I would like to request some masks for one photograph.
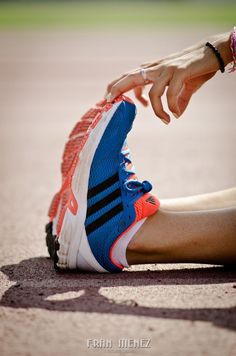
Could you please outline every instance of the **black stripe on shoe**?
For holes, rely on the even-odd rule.
[[[114,200],[121,196],[121,192],[120,188],[117,188],[117,189],[93,205],[87,209],[87,217],[88,217],[104,207],[105,206],[112,202]]]
[[[123,210],[123,204],[121,203],[119,203],[109,211],[105,213],[96,220],[88,225],[85,229],[86,229],[87,236],[88,235],[104,224],[118,214]]]
[[[119,176],[118,172],[112,176],[110,177],[106,180],[100,183],[94,187],[88,190],[87,199],[91,198],[98,194],[104,190],[108,188],[114,184],[119,181]]]

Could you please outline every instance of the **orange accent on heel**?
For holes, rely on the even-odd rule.
[[[109,252],[109,257],[113,264],[117,266],[118,268],[122,269],[125,267],[123,266],[113,259],[113,250],[118,242],[123,236],[127,234],[130,229],[139,221],[156,213],[158,210],[160,206],[160,201],[155,197],[149,193],[145,193],[141,198],[136,201],[134,205],[136,214],[136,217],[133,223],[115,240],[112,245]]]
[[[138,221],[144,218],[152,215],[157,212],[160,206],[160,203],[158,199],[149,193],[146,193],[138,200],[134,203],[136,214],[136,221]]]

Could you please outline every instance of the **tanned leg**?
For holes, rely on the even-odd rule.
[[[226,191],[188,198],[161,201],[161,207],[158,213],[146,220],[146,221],[130,242],[127,249],[127,259],[129,264],[158,263],[176,263],[181,262],[219,264],[236,264],[236,205],[235,201],[236,189]]]
[[[232,188],[230,189],[224,190],[212,193],[198,195],[181,198],[169,199],[162,200],[161,205],[162,209],[176,211],[188,211],[205,210],[221,208],[225,208],[229,207],[236,206],[236,188]]]

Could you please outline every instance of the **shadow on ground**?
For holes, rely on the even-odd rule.
[[[51,261],[47,258],[41,257],[37,257],[21,261],[19,264],[2,266],[1,271],[11,280],[17,283],[10,287],[3,295],[0,305],[15,308],[39,308],[54,311],[107,313],[125,315],[146,316],[154,318],[199,321],[210,322],[217,326],[235,330],[236,328],[236,317],[235,319],[236,308],[196,308],[192,309],[176,308],[158,308],[139,306],[134,300],[129,300],[119,303],[100,294],[99,289],[102,287],[109,287],[130,286],[135,287],[151,285],[185,285],[216,284],[227,283],[236,281],[236,274],[235,270],[226,269],[222,267],[196,268],[179,270],[141,271],[128,271],[118,274],[99,274],[72,272],[57,272],[53,269]],[[50,300],[50,296],[57,294],[82,291],[81,295],[68,300]]]

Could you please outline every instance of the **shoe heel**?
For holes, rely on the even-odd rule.
[[[52,234],[52,222],[50,222],[46,225],[45,229],[46,235],[46,243],[48,250],[49,254],[51,258],[54,262],[54,267],[56,270],[60,270],[60,269],[57,265],[58,260],[57,251],[59,250],[60,246],[59,241],[58,243],[58,238],[57,236]]]

